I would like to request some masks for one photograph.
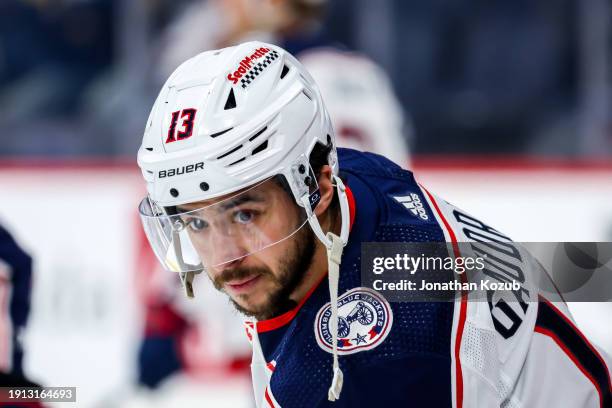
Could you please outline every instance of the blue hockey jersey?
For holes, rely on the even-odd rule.
[[[494,234],[497,239],[508,238],[431,194],[416,182],[412,173],[378,155],[346,149],[338,149],[341,176],[345,183],[351,212],[351,232],[342,257],[338,295],[339,325],[338,347],[344,379],[340,400],[328,402],[328,390],[332,376],[331,336],[329,332],[330,296],[326,278],[313,287],[296,308],[270,320],[245,322],[247,334],[253,346],[252,375],[257,407],[459,407],[610,406],[610,373],[604,355],[578,332],[564,306],[550,302],[532,303],[525,309],[517,306],[511,334],[499,332],[500,311],[484,302],[468,302],[467,296],[459,296],[455,302],[388,302],[379,292],[361,286],[361,243],[366,242],[453,242],[468,241],[466,233],[475,228],[482,234]],[[555,382],[541,380],[549,370],[556,370]],[[410,205],[405,205],[397,197],[409,197]],[[558,384],[568,387],[560,390]]]

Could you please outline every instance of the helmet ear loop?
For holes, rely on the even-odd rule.
[[[350,212],[348,203],[348,199],[346,195],[346,188],[340,178],[336,175],[332,175],[332,186],[335,187],[337,193],[340,206],[341,216],[341,228],[339,237],[342,241],[342,245],[345,246],[348,241],[348,238],[350,226]],[[305,194],[301,199],[301,204],[306,210],[308,218],[308,221],[313,231],[319,240],[330,250],[332,246],[332,242],[323,231],[317,217],[314,213],[314,208],[311,204],[310,197]]]

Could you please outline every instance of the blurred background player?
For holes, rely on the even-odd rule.
[[[24,351],[22,344],[23,331],[27,325],[30,308],[30,297],[32,282],[32,259],[15,241],[8,231],[0,224],[0,385],[5,386],[20,386],[27,387],[38,386],[25,378],[23,366]]]
[[[414,137],[412,125],[409,115],[404,113],[394,92],[390,80],[384,70],[370,59],[360,54],[332,48],[313,48],[297,56],[318,84],[331,117],[339,146],[381,154],[405,168],[410,168],[410,156],[408,146]]]

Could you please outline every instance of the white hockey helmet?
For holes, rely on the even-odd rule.
[[[342,244],[346,243],[348,235],[348,207],[342,183],[337,176],[338,167],[332,126],[318,89],[311,76],[294,57],[280,47],[260,42],[249,42],[233,47],[202,53],[190,59],[177,68],[164,85],[153,107],[146,125],[143,141],[138,153],[138,164],[147,183],[148,194],[139,207],[144,229],[157,257],[166,269],[181,273],[182,279],[209,266],[214,266],[235,260],[266,248],[287,238],[308,222],[317,236],[329,249],[332,241],[322,231],[313,210],[318,202],[318,186],[309,162],[310,154],[317,143],[333,145],[328,158],[339,195],[342,214]],[[206,241],[215,260],[201,259],[202,242],[194,243],[191,219],[197,219],[203,212],[209,217],[231,207],[237,208],[239,194],[255,194],[262,184],[278,174],[284,177],[303,216],[300,223],[285,231],[283,236],[264,236],[255,226],[217,218],[228,235],[240,233],[242,239],[250,240],[247,251],[231,251],[217,241]],[[182,211],[180,205],[220,198],[214,205]],[[198,231],[202,228],[200,222],[195,227]]]

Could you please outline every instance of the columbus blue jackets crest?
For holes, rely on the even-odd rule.
[[[375,348],[383,342],[390,331],[393,323],[392,309],[386,299],[379,293],[369,288],[359,287],[348,291],[338,298],[338,353],[342,355],[354,353]],[[330,329],[331,311],[331,305],[328,301],[317,313],[314,330],[318,345],[325,351],[332,352],[332,333]]]

